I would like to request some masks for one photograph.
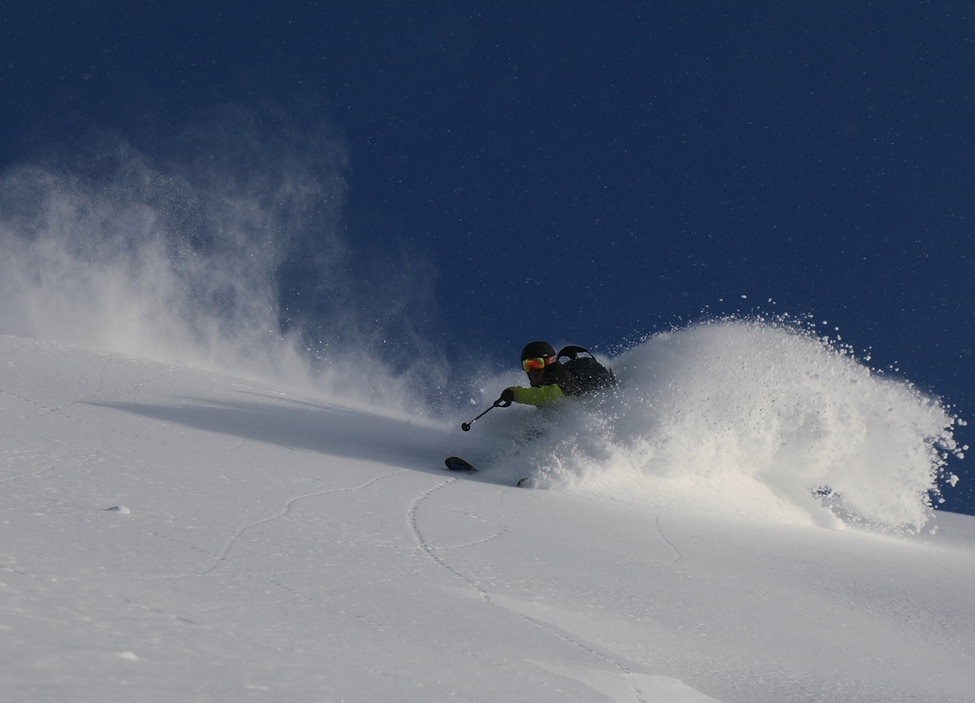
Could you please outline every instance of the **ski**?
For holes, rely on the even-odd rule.
[[[477,471],[477,468],[461,458],[454,456],[452,456],[445,459],[445,465],[448,470],[473,472]]]
[[[448,470],[456,471],[477,472],[477,468],[465,460],[459,457],[452,456],[445,459],[445,465]],[[532,477],[522,477],[515,486],[525,488],[535,488],[538,482]]]

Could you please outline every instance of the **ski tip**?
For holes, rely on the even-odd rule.
[[[536,484],[535,480],[530,477],[523,477],[517,482],[516,487],[529,488],[534,488]]]
[[[459,471],[464,471],[473,472],[478,470],[475,467],[466,461],[456,456],[446,458],[444,464],[448,470]]]

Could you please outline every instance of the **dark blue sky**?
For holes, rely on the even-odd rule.
[[[788,3],[676,1],[611,4],[568,0],[556,3],[495,2],[488,7],[452,2],[285,2],[274,3],[64,2],[0,4],[0,168],[29,160],[55,143],[61,150],[93,125],[118,131],[146,154],[164,153],[174,136],[203,110],[230,102],[262,110],[302,111],[295,124],[318,119],[342,138],[350,156],[342,227],[361,250],[394,266],[400,256],[424,261],[435,303],[409,312],[423,336],[460,356],[473,346],[502,361],[529,339],[550,338],[612,352],[629,339],[709,315],[760,309],[828,320],[857,351],[871,348],[877,367],[898,366],[906,377],[975,418],[973,227],[975,220],[975,37],[974,13],[965,3],[908,1]],[[971,478],[949,493],[949,507],[975,512],[974,474],[962,462],[956,470]],[[298,307],[300,283],[282,283],[286,304]]]

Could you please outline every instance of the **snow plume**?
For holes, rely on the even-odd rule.
[[[953,481],[944,466],[949,455],[963,456],[953,437],[954,419],[938,400],[925,396],[908,382],[880,375],[825,339],[783,324],[725,320],[654,336],[611,363],[621,383],[619,390],[597,401],[564,406],[555,412],[551,429],[529,427],[539,419],[525,411],[495,419],[496,434],[507,436],[509,451],[493,460],[515,472],[532,467],[539,483],[566,486],[573,490],[609,492],[622,499],[672,503],[683,510],[704,510],[831,525],[859,525],[914,532],[927,522],[940,483]],[[539,435],[525,444],[525,435]]]
[[[320,388],[388,406],[401,405],[410,385],[409,363],[393,368],[382,358],[385,339],[397,337],[403,359],[430,356],[410,353],[409,344],[421,345],[411,328],[411,304],[429,310],[428,270],[407,281],[418,264],[364,262],[347,247],[340,217],[346,189],[347,150],[313,106],[295,104],[290,111],[250,111],[229,107],[213,111],[148,156],[117,136],[98,134],[87,137],[83,146],[59,147],[58,156],[7,171],[0,181],[0,332],[223,370],[307,386],[310,376]],[[395,309],[381,301],[398,300]]]

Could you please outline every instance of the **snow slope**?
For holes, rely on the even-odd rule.
[[[492,458],[493,465],[470,478],[445,472],[440,463],[453,450],[487,453],[528,416],[496,411],[465,436],[456,424],[361,409],[216,373],[14,337],[0,337],[0,690],[9,701],[639,701],[753,703],[792,701],[975,701],[975,598],[975,519],[941,512],[923,517],[890,486],[910,485],[918,471],[908,466],[870,502],[870,486],[846,485],[859,513],[916,525],[905,533],[852,529],[792,484],[843,477],[784,451],[766,451],[752,473],[724,465],[707,474],[679,422],[701,433],[701,409],[720,419],[720,402],[679,383],[681,359],[713,354],[705,340],[677,334],[619,361],[624,377],[643,354],[653,353],[664,382],[626,400],[632,413],[604,412],[586,439],[555,447],[550,437]],[[789,446],[875,446],[838,439],[834,431],[799,423]],[[560,461],[533,467],[551,490],[514,489],[509,480],[544,450]],[[682,474],[667,454],[683,436],[688,472]],[[782,435],[757,413],[752,438]],[[669,425],[652,411],[670,402],[682,418]],[[862,450],[864,485],[881,475]],[[881,443],[925,418],[871,436]],[[783,487],[774,481],[775,470],[800,478]],[[779,405],[798,393],[788,387],[769,401]],[[655,431],[627,426],[640,413]],[[895,415],[915,401],[887,400]],[[776,418],[801,416],[802,402]],[[719,346],[734,351],[730,336],[721,336]]]

